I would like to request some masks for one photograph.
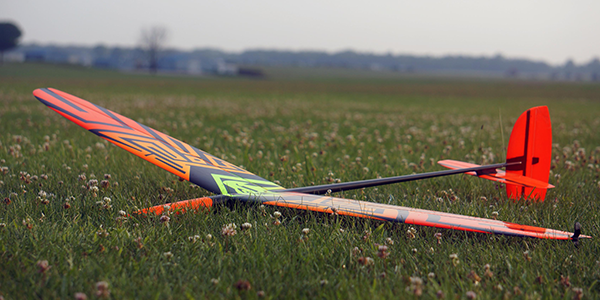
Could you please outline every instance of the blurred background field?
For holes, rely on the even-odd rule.
[[[280,298],[289,297],[354,298],[429,297],[494,299],[501,298],[554,298],[599,297],[600,270],[598,235],[600,195],[600,85],[592,82],[562,82],[445,76],[344,69],[265,67],[263,79],[203,76],[152,75],[91,69],[79,66],[24,63],[0,65],[0,197],[0,294],[6,298],[73,298],[77,292],[93,297],[132,298]],[[37,101],[30,92],[39,87],[53,87],[86,99],[186,142],[286,187],[302,186],[440,170],[437,160],[449,158],[482,164],[502,162],[512,125],[518,116],[530,106],[548,105],[553,123],[553,160],[550,182],[556,186],[542,203],[508,202],[501,185],[462,175],[341,193],[343,197],[456,213],[571,231],[576,220],[582,223],[584,234],[595,236],[576,249],[572,243],[485,235],[323,215],[292,210],[234,204],[208,212],[170,217],[169,222],[120,215],[144,207],[209,195],[205,192],[81,129]],[[222,235],[223,227],[230,223],[237,224],[237,235]],[[88,188],[90,179],[99,181],[98,192]],[[379,245],[387,245],[390,256],[380,255]],[[242,222],[252,224],[252,228],[241,231]],[[279,209],[281,225],[274,225]]]

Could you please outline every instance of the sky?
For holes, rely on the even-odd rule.
[[[100,44],[108,46],[136,46],[140,44],[142,29],[160,25],[168,30],[167,46],[184,50],[208,47],[237,52],[249,49],[306,50],[334,52],[352,50],[360,52],[442,56],[447,55],[491,56],[499,54],[509,58],[523,58],[544,61],[554,65],[563,64],[570,58],[578,64],[585,63],[600,55],[600,1],[510,0],[499,1],[483,0],[425,0],[421,1],[383,0],[360,1],[356,0],[310,0],[296,1],[274,0],[222,0],[218,1],[182,0],[110,0],[96,1],[74,0],[0,0],[0,22],[15,22],[23,32],[22,42],[29,43],[94,46]]]

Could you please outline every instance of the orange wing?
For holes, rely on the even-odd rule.
[[[278,193],[269,193],[248,195],[240,194],[232,196],[233,199],[250,202],[258,202],[265,205],[279,206],[283,207],[364,218],[449,229],[511,236],[566,240],[576,238],[591,238],[586,235],[580,235],[569,232],[488,219],[455,214],[376,203],[325,196],[288,192],[280,192]],[[166,205],[157,206],[135,212],[137,214],[149,214],[162,215],[166,209],[174,213],[179,213],[204,207],[209,208],[224,201],[223,196],[207,197],[177,202]]]
[[[269,190],[283,190],[283,188],[243,169],[169,136],[102,107],[96,105],[72,95],[52,88],[36,89],[33,93],[36,98],[49,107],[66,118],[112,143],[166,170],[207,190],[217,194],[233,194],[241,192],[265,192]],[[222,182],[231,178],[242,179],[245,184],[237,185],[238,189],[229,188]]]

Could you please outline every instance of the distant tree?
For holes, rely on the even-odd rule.
[[[18,45],[18,40],[21,36],[21,32],[19,28],[15,25],[11,23],[0,23],[0,64],[4,63],[3,62],[4,52],[13,48]]]
[[[563,67],[563,68],[565,75],[565,79],[567,80],[571,80],[572,74],[575,72],[576,66],[572,59],[569,59],[565,64]]]
[[[147,28],[143,29],[141,33],[141,46],[145,53],[148,64],[149,69],[151,73],[156,73],[158,68],[158,63],[160,52],[163,50],[166,43],[168,34],[166,28],[161,26],[153,26],[155,27]]]
[[[594,81],[599,81],[600,79],[599,72],[600,74],[600,61],[596,56],[588,65],[588,66],[591,72],[591,80]]]
[[[597,57],[595,58],[589,62],[587,66],[588,68],[589,69],[594,72],[600,72],[600,61]]]

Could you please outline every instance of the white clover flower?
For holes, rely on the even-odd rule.
[[[233,236],[237,234],[237,232],[236,228],[237,228],[236,224],[232,223],[229,223],[223,227],[221,233],[225,236]]]

